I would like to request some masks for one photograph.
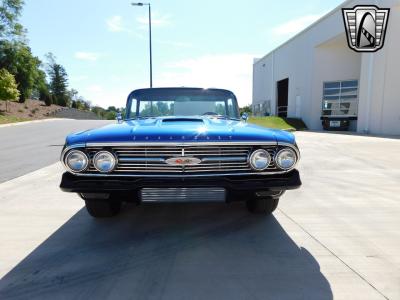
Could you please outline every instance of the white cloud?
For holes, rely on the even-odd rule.
[[[100,53],[93,52],[89,52],[80,51],[76,52],[75,53],[75,58],[82,60],[92,61],[96,61],[101,55]]]
[[[271,29],[271,33],[278,36],[284,36],[293,35],[299,32],[304,29],[322,16],[321,14],[309,14],[311,15],[306,15],[292,20],[279,25]]]
[[[123,25],[123,21],[121,16],[116,15],[107,19],[106,22],[108,30],[112,32],[117,32],[126,31],[126,29]]]
[[[195,58],[178,61],[170,63],[165,66],[167,70],[155,78],[155,86],[177,86],[200,87],[209,88],[213,87],[218,88],[223,88],[231,90],[235,93],[241,106],[251,103],[252,97],[252,67],[253,59],[256,55],[245,53],[235,53],[231,54],[208,55]]]
[[[167,26],[171,24],[171,16],[169,15],[160,15],[160,14],[156,12],[152,14],[151,23],[152,26],[155,27],[162,27]],[[140,24],[140,28],[147,28],[149,22],[147,14],[146,16],[141,16],[136,19],[136,21]]]

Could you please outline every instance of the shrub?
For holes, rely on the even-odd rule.
[[[51,106],[53,103],[53,97],[48,91],[44,91],[42,92],[41,92],[40,96],[40,100],[44,101],[46,105],[47,106]]]
[[[5,69],[0,69],[0,100],[4,100],[17,101],[20,95],[20,92],[18,91],[14,76]]]
[[[115,120],[116,116],[116,112],[110,111],[111,112],[107,112],[105,116],[106,119],[109,120]]]
[[[49,91],[46,85],[42,84],[39,88],[39,98],[40,100],[45,102],[46,106],[51,106],[51,105],[53,102],[52,96]]]

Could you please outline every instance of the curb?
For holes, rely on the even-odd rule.
[[[48,119],[44,119],[28,121],[19,122],[4,124],[0,124],[0,128],[7,127],[16,126],[25,125],[33,123],[38,123],[51,121],[62,120],[74,120],[72,119],[68,119],[54,118],[50,118]]]

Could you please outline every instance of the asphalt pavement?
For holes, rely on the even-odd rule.
[[[88,120],[59,119],[40,122],[32,122],[4,127],[0,126],[0,160],[1,164],[0,177],[0,183],[17,177],[49,165],[59,160],[60,153],[65,140],[66,135],[70,133],[84,130],[102,126],[110,123],[110,121]]]
[[[118,217],[105,220],[97,220],[90,218],[77,195],[60,192],[58,186],[63,169],[58,163],[0,184],[0,299],[237,299],[400,299],[400,140],[321,133],[299,132],[296,137],[303,157],[299,165],[303,185],[299,190],[289,191],[282,197],[277,211],[270,217],[254,215],[247,212],[243,203],[226,204],[165,204],[127,205]]]

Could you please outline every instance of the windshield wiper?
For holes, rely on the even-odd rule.
[[[155,118],[158,116],[140,116],[138,117],[134,117],[126,119],[127,120],[131,120],[146,119],[151,118]]]
[[[238,118],[234,118],[224,115],[206,115],[207,117],[212,118],[220,119],[233,120],[241,120]]]

